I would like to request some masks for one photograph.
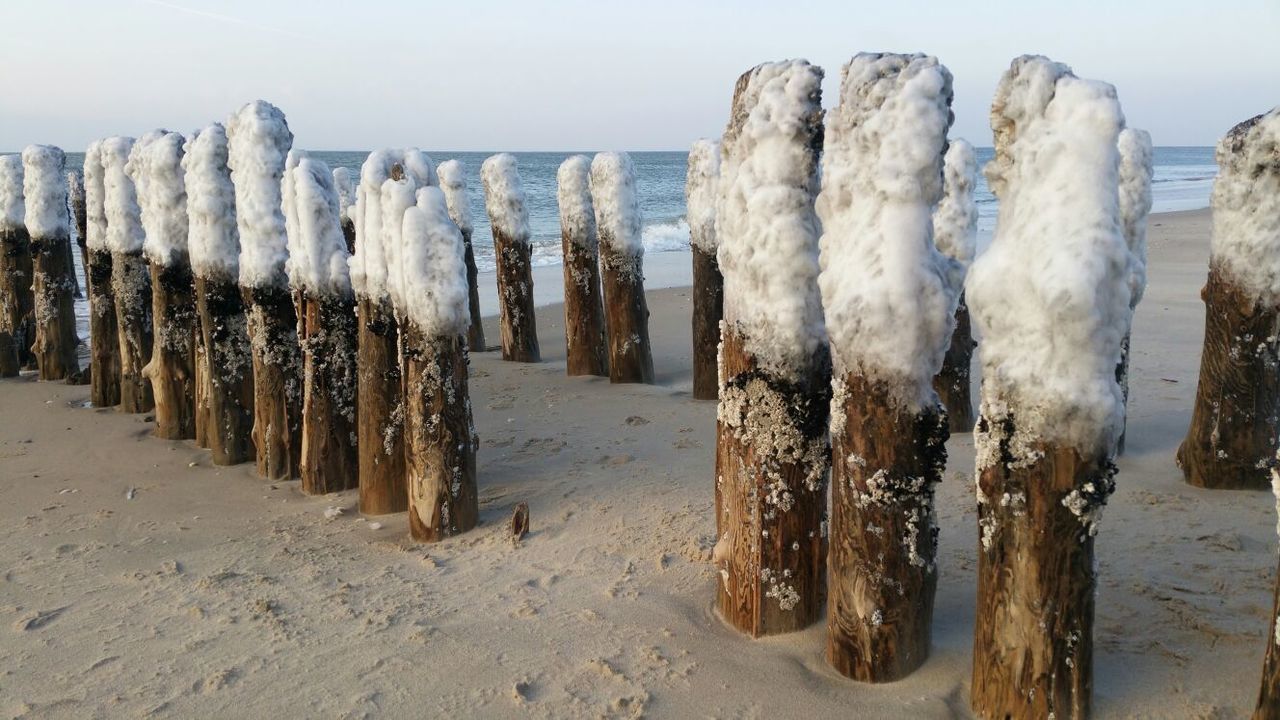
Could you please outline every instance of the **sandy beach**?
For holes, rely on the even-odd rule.
[[[537,318],[545,361],[534,366],[502,362],[496,352],[473,353],[471,390],[479,436],[480,528],[435,546],[411,544],[404,514],[361,519],[354,492],[305,498],[295,482],[263,483],[248,465],[218,469],[193,443],[154,440],[143,417],[85,407],[90,389],[22,379],[0,382],[0,711],[6,717],[631,717],[968,717],[977,540],[971,436],[952,436],[946,478],[936,497],[941,531],[932,658],[905,681],[872,688],[841,678],[823,662],[824,626],[759,642],[742,638],[715,618],[712,498],[715,404],[690,399],[690,307],[687,287],[649,293],[657,386],[611,386],[603,379],[565,378],[562,308],[544,305]],[[1276,510],[1267,492],[1206,492],[1186,486],[1172,460],[1192,412],[1203,320],[1199,290],[1207,271],[1209,214],[1205,209],[1150,217],[1150,285],[1135,319],[1127,449],[1097,541],[1100,582],[1096,620],[1095,707],[1097,718],[1225,718],[1247,716],[1255,700],[1276,564]],[[531,508],[532,531],[518,547],[507,538],[506,520],[522,500]],[[559,267],[536,279],[554,286]]]

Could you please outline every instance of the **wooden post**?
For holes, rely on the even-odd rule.
[[[978,167],[975,152],[971,144],[961,138],[950,141],[943,160],[943,194],[934,211],[932,218],[934,243],[942,254],[951,260],[947,279],[949,290],[958,294],[958,303],[954,315],[955,326],[941,369],[933,381],[933,386],[947,412],[951,433],[971,433],[975,422],[971,392],[971,368],[973,351],[976,346],[972,333],[968,309],[963,289],[964,279],[975,255],[978,212],[974,194],[977,181]]]
[[[590,159],[582,155],[574,155],[564,161],[558,171],[558,202],[562,237],[567,375],[585,375],[608,376],[608,363],[604,318],[601,296],[597,229],[589,187]]]
[[[720,159],[719,141],[701,139],[694,143],[689,154],[686,184],[686,216],[689,223],[693,266],[692,311],[693,397],[697,399],[716,399],[718,395],[717,352],[720,340],[720,325],[723,314],[723,280],[716,257],[715,219]]]
[[[25,226],[25,204],[23,194],[23,168],[21,155],[0,155],[0,377],[17,377],[22,368],[34,367],[34,361],[30,349],[33,341],[34,301],[32,290],[33,272],[30,239]]]
[[[431,543],[466,531],[476,526],[479,512],[476,478],[476,451],[478,446],[467,385],[468,353],[464,335],[470,323],[467,296],[465,248],[461,234],[450,218],[444,195],[438,188],[429,187],[418,192],[417,205],[404,212],[400,260],[404,271],[402,291],[397,309],[404,319],[405,441],[409,496],[409,519],[412,538]]]
[[[1280,170],[1269,150],[1280,136],[1280,108],[1238,124],[1219,143],[1217,151],[1219,170],[1212,197],[1213,231],[1208,279],[1201,293],[1206,312],[1204,343],[1195,403],[1189,431],[1177,453],[1177,462],[1189,484],[1210,489],[1266,489],[1269,485],[1268,462],[1275,456],[1280,419],[1280,339],[1275,331],[1280,322],[1280,285],[1263,259],[1280,255],[1280,238],[1262,229],[1280,222],[1273,203],[1258,202],[1256,198],[1273,191],[1280,183]]]
[[[300,471],[302,489],[305,494],[320,495],[358,487],[357,422],[357,338],[355,302],[349,279],[348,255],[339,217],[339,201],[332,172],[326,164],[296,150],[289,153],[282,185],[289,251],[289,276],[299,314],[298,333],[303,355],[303,397]]]
[[[112,279],[112,256],[107,241],[107,219],[105,211],[104,169],[101,154],[101,142],[95,141],[86,150],[84,163],[85,229],[85,272],[89,303],[89,324],[91,401],[95,407],[110,407],[118,405],[121,399],[119,337]]]
[[[986,168],[988,180],[1001,204],[994,241],[971,268],[966,290],[970,313],[980,336],[983,383],[975,439],[979,537],[978,582],[971,704],[978,718],[1042,717],[1087,718],[1091,709],[1094,601],[1098,584],[1093,544],[1103,508],[1114,488],[1114,454],[1124,410],[1114,372],[1130,317],[1129,255],[1119,223],[1116,142],[1124,119],[1113,88],[1103,83],[1078,80],[1067,67],[1036,55],[1016,58],[997,88],[991,114],[997,156]],[[1091,299],[1084,305],[1065,302],[1053,286],[1064,277]]]
[[[228,159],[236,200],[236,218],[240,239],[239,282],[247,308],[248,330],[253,358],[254,404],[253,435],[258,474],[274,481],[297,476],[301,452],[302,363],[298,340],[298,324],[285,270],[287,239],[281,203],[281,181],[292,136],[281,110],[261,100],[243,106],[227,121]]]
[[[630,158],[624,153],[605,152],[596,155],[591,166],[591,187],[599,234],[603,293],[606,320],[605,327],[608,340],[610,381],[614,383],[653,383],[654,375],[648,327],[648,310],[644,291],[643,254],[638,198],[635,191],[635,174]]]
[[[478,274],[472,242],[473,226],[464,168],[457,160],[447,160],[437,168],[441,188],[445,195],[450,217],[458,228],[463,238],[467,271],[470,321],[467,336],[468,345],[471,351],[482,352],[486,351],[486,346],[479,301]]]
[[[1280,720],[1280,633],[1280,576],[1280,568],[1278,568],[1269,625],[1269,631],[1266,636],[1267,646],[1264,658],[1260,690],[1252,720]],[[1270,469],[1273,492],[1277,494],[1278,507],[1280,507],[1280,467],[1273,463]]]
[[[973,351],[977,344],[973,339],[969,313],[964,294],[961,292],[954,315],[955,327],[940,370],[933,380],[933,386],[947,412],[950,433],[970,433],[974,429],[975,418],[971,396],[971,368]]]
[[[80,173],[72,171],[66,173],[66,178],[68,190],[68,202],[76,231],[76,241],[80,251],[82,266],[86,275],[86,285],[89,262],[87,240],[87,210],[84,181]],[[76,285],[75,292],[75,297],[79,298],[84,297],[79,287],[73,261],[70,270],[71,276]]]
[[[99,141],[99,155],[103,171],[104,211],[107,220],[106,245],[111,251],[111,284],[116,314],[120,376],[120,411],[127,413],[148,413],[153,407],[152,387],[142,376],[142,369],[152,353],[153,330],[150,274],[142,252],[144,237],[136,188],[125,169],[134,142],[133,138],[113,137]]]
[[[499,319],[503,360],[519,362],[541,362],[537,336],[531,260],[530,234],[525,196],[518,173],[515,157],[507,152],[489,157],[483,164],[481,173],[486,199],[486,206],[493,233],[499,303]]]
[[[717,607],[723,621],[754,637],[799,630],[820,618],[826,592],[826,474],[830,457],[827,432],[830,403],[830,358],[822,331],[821,304],[816,281],[818,223],[813,207],[822,130],[821,90],[822,70],[802,60],[761,65],[739,77],[725,134],[720,190],[725,223],[720,226],[719,260],[725,281],[724,330],[722,334],[715,484],[718,540],[712,556],[718,568]],[[760,147],[775,148],[794,161],[776,167],[762,187],[756,174],[739,170],[763,159],[753,154]],[[781,200],[766,209],[746,201],[753,192]],[[759,101],[762,94],[788,98],[778,106],[761,107]]]
[[[1131,314],[1140,301],[1145,290],[1147,253],[1146,240],[1146,220],[1152,205],[1153,150],[1151,137],[1145,130],[1127,128],[1121,132],[1118,142],[1120,157],[1119,203],[1122,227],[1130,255]],[[1131,337],[1126,333],[1122,346],[1121,359],[1116,371],[1126,408],[1126,423],[1129,394],[1129,368]],[[1125,433],[1123,429],[1117,444],[1117,455],[1123,454],[1125,447]]]
[[[822,223],[820,285],[834,368],[831,432],[832,453],[827,660],[842,675],[866,682],[892,682],[912,673],[929,657],[936,577],[937,534],[934,487],[941,482],[946,463],[947,418],[932,385],[952,336],[951,323],[960,287],[952,281],[954,265],[934,246],[931,215],[943,194],[943,160],[952,96],[950,72],[932,56],[861,52],[843,69],[839,105],[827,115],[821,192],[815,204]]]
[[[185,137],[176,133],[165,132],[151,135],[135,144],[127,167],[138,191],[145,233],[143,250],[149,261],[152,292],[153,353],[142,374],[151,382],[155,414],[155,436],[166,440],[194,439],[196,435],[196,371],[195,340],[197,332],[197,317],[193,280],[188,254],[187,198],[181,165]]]
[[[65,154],[57,147],[36,145],[27,147],[22,154],[24,170],[25,223],[29,233],[34,272],[33,285],[35,320],[35,337],[32,349],[36,356],[40,380],[64,380],[74,383],[79,381],[80,374],[77,350],[79,342],[76,332],[74,306],[74,285],[69,268],[73,267],[65,176]]]
[[[183,159],[184,181],[188,194],[189,256],[194,279],[198,323],[196,404],[197,442],[209,448],[214,465],[232,465],[255,459],[252,431],[254,416],[253,358],[248,335],[245,304],[238,283],[238,246],[234,190],[229,176],[227,139],[224,126],[214,123],[189,140]]]

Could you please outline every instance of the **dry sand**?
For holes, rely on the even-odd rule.
[[[672,289],[650,294],[658,387],[610,386],[605,380],[564,377],[561,307],[545,307],[537,318],[546,362],[536,365],[502,363],[495,352],[473,354],[473,400],[482,443],[479,460],[482,527],[433,547],[409,543],[405,515],[361,519],[354,492],[319,498],[301,496],[296,482],[264,484],[248,465],[218,469],[191,443],[154,440],[143,417],[85,408],[89,388],[37,383],[32,377],[0,383],[0,711],[5,717],[595,717],[966,717],[971,656],[976,536],[970,435],[952,437],[948,473],[938,494],[941,540],[933,657],[903,682],[873,688],[846,680],[825,668],[822,624],[789,636],[752,642],[729,630],[714,617],[712,485],[715,405],[690,399],[688,290]],[[1256,695],[1276,564],[1275,505],[1267,492],[1205,492],[1185,486],[1172,460],[1192,410],[1203,316],[1198,292],[1206,273],[1209,227],[1207,211],[1152,216],[1150,286],[1135,323],[1128,450],[1097,543],[1101,582],[1096,623],[1095,702],[1098,717],[1244,717]],[[530,504],[533,531],[518,548],[505,539],[506,519],[520,500]]]

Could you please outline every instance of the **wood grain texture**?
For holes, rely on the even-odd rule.
[[[972,433],[975,418],[971,394],[971,360],[976,343],[973,339],[970,318],[965,297],[962,292],[955,314],[955,328],[942,367],[934,379],[933,386],[947,412],[950,433]]]
[[[246,310],[243,297],[233,277],[196,277],[195,284],[200,337],[207,360],[207,429],[206,440],[215,465],[230,465],[255,460],[256,448],[252,441],[252,431],[254,420],[254,384],[252,351],[248,335]]]
[[[540,353],[537,335],[531,266],[531,249],[528,243],[515,243],[500,230],[494,229],[494,240],[500,315],[499,320],[503,360],[521,362],[540,362]]]
[[[357,438],[359,493],[359,510],[364,515],[378,515],[405,511],[408,506],[405,464],[403,391],[398,343],[399,331],[389,301],[358,297]]]
[[[606,344],[604,308],[602,302],[598,250],[595,238],[573,237],[566,228],[562,233],[566,359],[567,374],[571,376],[587,375],[609,376],[609,365]]]
[[[153,336],[151,284],[150,273],[145,259],[139,251],[128,253],[113,252],[112,257],[112,283],[117,319],[118,346],[120,361],[120,398],[119,411],[127,413],[143,413],[151,411],[154,406],[151,384],[144,378],[142,371],[152,354]]]
[[[303,356],[303,393],[300,471],[302,492],[312,495],[322,495],[358,487],[359,463],[357,449],[356,415],[357,399],[357,321],[354,296],[349,292],[318,296],[298,291],[295,304],[300,310],[298,329]]]
[[[623,255],[609,249],[602,230],[600,249],[602,273],[602,285],[608,352],[609,377],[612,383],[636,383],[653,384],[654,373],[648,325],[649,314],[644,289],[644,280],[641,256]]]
[[[195,335],[199,331],[191,269],[185,262],[162,266],[152,262],[150,267],[152,292],[153,350],[150,361],[143,369],[143,374],[151,383],[155,407],[155,437],[174,440],[195,438],[196,405],[195,400]]]
[[[479,299],[478,280],[478,269],[476,265],[472,241],[472,230],[466,230],[462,232],[464,244],[464,258],[467,270],[468,292],[468,302],[470,322],[467,335],[468,345],[471,351],[482,352],[486,351],[486,345]]]
[[[93,250],[88,252],[88,262],[86,269],[89,303],[91,401],[95,407],[110,407],[118,405],[121,401],[119,336],[114,294],[112,286],[112,254],[105,250]]]
[[[74,301],[75,288],[71,245],[69,237],[32,237],[30,243],[34,271],[32,289],[34,300],[35,335],[32,350],[35,355],[41,380],[63,380],[78,384],[80,375]]]
[[[696,246],[692,246],[693,275],[692,302],[692,318],[693,398],[715,400],[718,396],[718,353],[720,338],[720,325],[723,314],[723,280],[715,254],[706,252]]]
[[[243,290],[248,316],[247,327],[252,349],[254,388],[254,421],[252,434],[258,473],[267,479],[278,480],[298,477],[301,451],[302,366],[297,333],[297,317],[289,291],[279,287],[262,287]]]
[[[847,375],[837,387],[834,401],[838,406],[832,425],[831,515],[829,550],[827,661],[845,677],[867,682],[893,682],[906,676],[922,665],[929,655],[937,572],[936,562],[938,530],[934,510],[934,492],[946,467],[947,418],[941,406],[917,412],[899,407],[883,383],[873,383],[858,375]]]
[[[1175,457],[1186,481],[1194,486],[1213,489],[1270,489],[1269,462],[1275,457],[1280,419],[1280,308],[1260,306],[1233,283],[1220,267],[1212,266],[1202,295],[1206,308],[1205,332],[1198,386],[1190,427]]]
[[[5,337],[0,343],[13,348],[13,354],[0,358],[0,377],[15,377],[20,369],[35,369],[35,357],[31,350],[34,339],[34,297],[32,287],[34,275],[30,238],[25,228],[0,231],[0,335]]]

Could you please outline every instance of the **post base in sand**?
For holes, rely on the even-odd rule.
[[[358,344],[357,443],[359,476],[359,511],[365,515],[379,515],[405,511],[409,507],[405,471],[403,394],[399,352],[399,331],[389,301],[358,297]]]
[[[356,375],[357,335],[354,297],[349,293],[317,297],[299,292],[297,305],[301,310],[299,329],[304,358],[303,424],[300,468],[302,491],[307,494],[321,495],[353,488],[358,485],[358,470],[356,416],[357,379]]]
[[[609,375],[611,383],[654,383],[654,373],[648,328],[648,310],[644,292],[641,259],[636,256],[618,256],[601,247],[602,281],[609,354]]]

